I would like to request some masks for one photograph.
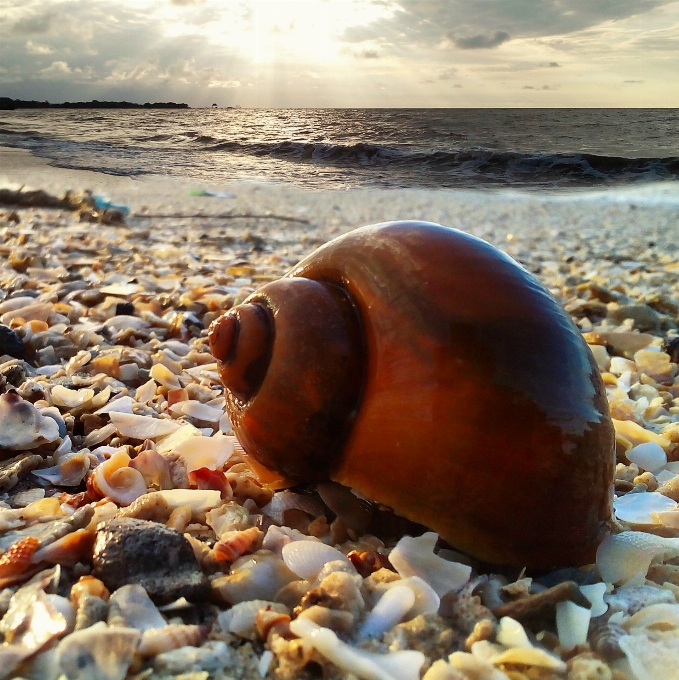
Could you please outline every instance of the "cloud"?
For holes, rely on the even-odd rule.
[[[42,55],[46,55],[53,54],[55,50],[48,46],[35,44],[29,40],[26,44],[26,50],[31,54]]]
[[[454,79],[457,73],[457,68],[449,68],[439,74],[438,79],[441,80],[450,80]]]
[[[171,0],[169,4],[176,6],[186,6],[203,4],[206,0]]]
[[[460,49],[490,49],[498,47],[503,43],[510,39],[509,34],[505,31],[497,31],[492,35],[479,34],[465,37],[457,37],[448,31],[447,37]]]
[[[57,10],[49,10],[51,11],[30,14],[12,24],[11,30],[13,33],[22,35],[29,34],[42,34],[48,32],[52,25],[58,14]]]
[[[542,64],[540,65],[542,66],[550,68],[554,68],[562,66],[557,62],[553,61],[548,63]]]
[[[640,84],[646,82],[643,80],[625,80],[622,82],[629,84]]]
[[[69,66],[67,62],[63,61],[54,61],[50,66],[43,69],[38,72],[41,76],[62,76],[71,74],[72,70]]]
[[[538,87],[534,86],[526,85],[522,87],[522,89],[527,90],[534,90],[549,91],[557,89],[558,88],[548,85],[543,85]]]

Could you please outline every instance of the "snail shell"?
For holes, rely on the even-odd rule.
[[[335,480],[415,521],[432,528],[454,546],[490,563],[545,569],[593,562],[597,545],[609,531],[614,460],[614,436],[603,385],[593,357],[576,326],[543,285],[507,255],[482,240],[456,230],[428,223],[396,222],[364,227],[331,241],[301,261],[286,277],[266,285],[212,324],[209,340],[225,386],[229,416],[242,447],[262,464],[297,482]]]

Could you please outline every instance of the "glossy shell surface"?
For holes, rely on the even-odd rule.
[[[265,464],[297,480],[331,478],[436,531],[455,547],[490,562],[543,569],[590,563],[610,524],[614,436],[602,383],[594,359],[576,326],[549,292],[532,275],[495,247],[466,233],[427,223],[401,222],[364,227],[332,241],[305,258],[286,278],[263,287],[250,299],[271,309],[272,318],[271,352],[254,395],[231,400],[231,421],[246,451]],[[293,300],[298,279],[316,282],[342,302],[336,315],[315,311],[311,302]],[[305,331],[309,317],[315,327],[327,316],[340,330]],[[311,431],[320,423],[331,423],[321,438]],[[270,379],[287,384],[282,393],[267,386]],[[285,355],[278,351],[288,335],[295,337]],[[295,450],[295,437],[310,446]],[[336,350],[322,337],[337,338]],[[306,400],[299,418],[298,399]],[[326,349],[332,357],[328,376]],[[299,396],[286,401],[285,392]]]

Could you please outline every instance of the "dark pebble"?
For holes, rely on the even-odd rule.
[[[0,324],[0,355],[9,355],[15,358],[22,359],[24,358],[24,346],[21,337],[13,330],[6,325]]]
[[[134,304],[130,302],[124,302],[120,303],[116,303],[115,315],[134,315],[135,311]]]
[[[167,604],[181,597],[191,600],[204,599],[209,593],[209,584],[198,563],[189,542],[182,534],[159,523],[131,518],[122,518],[107,521],[97,529],[93,558],[94,574],[100,578],[111,592],[126,584],[138,584],[143,586],[153,601],[158,604]]]

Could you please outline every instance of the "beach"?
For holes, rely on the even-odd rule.
[[[0,321],[12,332],[0,363],[4,417],[13,425],[2,438],[0,533],[1,624],[12,660],[1,677],[99,677],[108,645],[116,644],[117,677],[274,678],[420,678],[427,680],[567,678],[571,680],[665,678],[678,663],[675,641],[679,620],[679,550],[671,540],[679,537],[679,382],[677,375],[679,303],[679,189],[674,181],[575,191],[383,189],[305,189],[273,181],[216,183],[158,175],[133,177],[54,167],[25,149],[0,147],[0,188],[19,195],[30,187],[60,198],[67,190],[105,197],[113,212],[104,214],[85,194],[76,209],[0,204]],[[455,567],[456,587],[440,593],[428,585],[401,585],[410,575],[392,570],[387,559],[396,542],[358,535],[336,518],[329,526],[318,496],[268,490],[248,463],[224,413],[224,396],[206,340],[208,324],[263,284],[281,276],[317,247],[360,226],[395,220],[419,220],[443,224],[488,240],[536,275],[572,317],[591,348],[604,381],[616,430],[617,456],[614,535],[597,565],[578,565],[549,577],[493,572],[449,548],[433,559],[433,571]],[[330,552],[316,571],[297,570],[282,548],[301,539],[299,533],[318,538]],[[145,536],[162,554],[183,556],[170,574],[146,554],[120,579],[134,555],[121,548],[123,535]],[[395,587],[412,588],[420,609],[375,615],[378,600]],[[378,635],[357,641],[358,632],[369,618]],[[14,415],[18,407],[30,414],[30,424]],[[434,549],[423,536],[418,551]],[[86,671],[76,670],[87,650]],[[43,610],[52,625],[38,621]]]

